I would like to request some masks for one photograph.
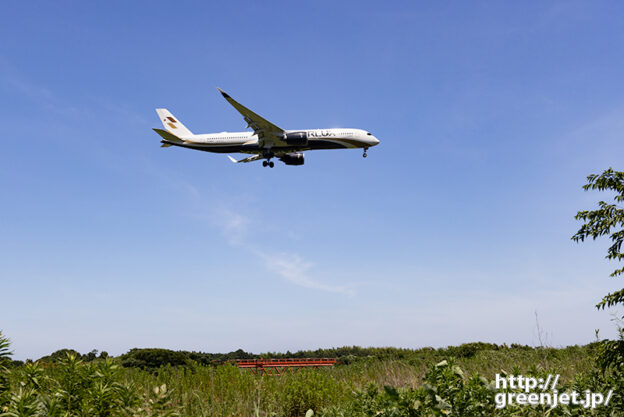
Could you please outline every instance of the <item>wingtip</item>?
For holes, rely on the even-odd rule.
[[[229,155],[227,155],[230,160],[234,163],[237,163],[238,161]]]
[[[223,95],[223,97],[227,99],[227,98],[231,98],[228,94],[218,87],[217,86],[217,90]]]

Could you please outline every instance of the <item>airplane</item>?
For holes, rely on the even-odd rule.
[[[161,136],[161,147],[169,147],[174,146],[216,153],[238,153],[251,154],[251,156],[237,160],[228,155],[229,159],[235,163],[246,163],[258,160],[263,160],[263,166],[273,168],[275,163],[271,159],[275,157],[287,165],[304,165],[304,151],[311,150],[328,149],[363,148],[363,157],[367,157],[367,149],[379,144],[379,140],[369,132],[359,129],[334,128],[328,129],[296,130],[284,130],[240,104],[218,87],[217,89],[223,96],[243,117],[248,127],[254,131],[212,133],[208,134],[194,134],[166,109],[159,107],[156,111],[165,129],[152,129]]]

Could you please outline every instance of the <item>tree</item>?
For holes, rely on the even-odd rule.
[[[190,361],[188,354],[188,352],[180,351],[174,351],[166,349],[152,348],[134,348],[120,357],[121,363],[124,367],[136,367],[149,370],[155,370],[162,366],[170,365],[171,366],[179,366],[188,365]]]
[[[624,210],[621,206],[624,201],[624,172],[618,172],[610,168],[599,175],[594,174],[587,176],[587,183],[582,187],[586,190],[597,190],[602,191],[609,190],[615,192],[614,203],[610,204],[604,201],[599,201],[597,210],[585,210],[577,212],[575,219],[585,222],[572,238],[576,242],[581,242],[590,237],[594,240],[603,235],[609,235],[612,244],[608,249],[606,259],[624,260],[624,253],[620,252],[624,239]],[[624,303],[624,287],[623,289],[608,294],[595,306],[599,309]],[[610,274],[611,277],[616,277],[624,273],[624,267],[617,269]]]
[[[64,361],[68,355],[72,355],[81,360],[83,355],[82,355],[77,351],[73,349],[61,349],[41,358],[37,361],[44,362],[51,362],[58,363]]]
[[[92,361],[96,359],[99,351],[97,349],[93,349],[92,351],[85,355],[83,355],[83,359],[88,362]]]

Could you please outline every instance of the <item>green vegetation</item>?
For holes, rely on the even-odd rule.
[[[587,210],[579,211],[575,218],[584,222],[572,239],[580,243],[590,237],[594,240],[601,236],[608,235],[613,244],[608,248],[606,259],[620,261],[624,259],[624,253],[620,252],[624,239],[624,208],[617,205],[624,202],[624,172],[618,172],[610,168],[599,175],[594,174],[587,176],[587,183],[582,187],[587,190],[611,191],[615,193],[613,205],[603,201],[598,202],[599,209],[591,211]],[[597,305],[597,309],[624,304],[624,288],[606,295]],[[614,270],[610,277],[616,277],[624,273],[624,267]]]
[[[597,239],[598,237],[608,235],[611,241],[611,246],[607,249],[606,259],[620,261],[624,260],[624,254],[621,250],[624,239],[624,209],[621,205],[624,201],[624,172],[615,171],[610,167],[600,175],[594,174],[587,176],[587,183],[582,187],[586,190],[609,191],[614,193],[613,199],[614,203],[610,204],[604,201],[599,201],[597,210],[583,210],[578,212],[575,218],[584,222],[572,239],[577,242],[582,242],[587,238]],[[604,375],[609,375],[607,381],[617,392],[624,393],[624,329],[619,325],[619,340],[605,340],[600,344],[597,357],[597,363]],[[624,288],[605,295],[596,306],[599,309],[620,305],[624,305]],[[614,270],[609,276],[618,277],[624,273],[624,266]],[[616,401],[616,405],[620,410],[624,406],[620,395]]]
[[[425,348],[416,350],[389,348],[368,348],[352,347],[283,354],[292,357],[341,357],[341,364],[330,368],[306,369],[280,376],[261,376],[238,368],[228,360],[238,356],[256,357],[241,351],[228,354],[210,354],[159,349],[134,349],[119,357],[102,357],[65,350],[47,356],[40,361],[9,367],[9,340],[0,335],[0,355],[4,385],[0,385],[0,416],[289,416],[304,416],[311,409],[316,416],[419,416],[440,415],[463,416],[512,415],[606,415],[598,409],[594,411],[561,407],[548,412],[538,407],[517,406],[500,410],[495,409],[493,377],[497,373],[543,376],[549,373],[561,374],[560,388],[591,389],[601,393],[612,389],[624,392],[622,372],[612,367],[603,371],[595,362],[602,352],[601,343],[557,349],[475,343],[441,349]],[[624,406],[618,396],[609,408],[613,415],[623,415]],[[261,356],[280,357],[280,353]]]

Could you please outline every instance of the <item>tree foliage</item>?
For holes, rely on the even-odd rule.
[[[83,354],[73,349],[64,348],[56,351],[48,355],[42,357],[37,360],[40,362],[53,363],[57,363],[65,361],[69,355],[74,357],[84,362],[91,362],[97,359],[105,359],[109,356],[106,351],[102,351],[99,356],[97,356],[98,350],[93,350],[87,354]],[[17,361],[13,361],[14,363]]]
[[[585,222],[572,238],[575,242],[581,242],[588,238],[596,239],[601,236],[608,235],[612,243],[607,252],[606,259],[620,261],[624,259],[624,254],[621,250],[624,239],[624,210],[621,206],[624,201],[624,172],[618,172],[610,168],[599,175],[594,174],[587,176],[587,183],[582,187],[586,190],[615,191],[614,202],[610,203],[603,201],[598,202],[598,210],[585,210],[577,212],[575,219]],[[608,294],[595,306],[599,309],[624,303],[624,288]],[[624,273],[624,266],[611,272],[611,277],[615,277]]]
[[[139,349],[135,348],[120,357],[122,365],[125,367],[135,367],[143,369],[157,369],[162,366],[177,366],[189,364],[189,357],[185,352],[154,348],[148,349]]]

